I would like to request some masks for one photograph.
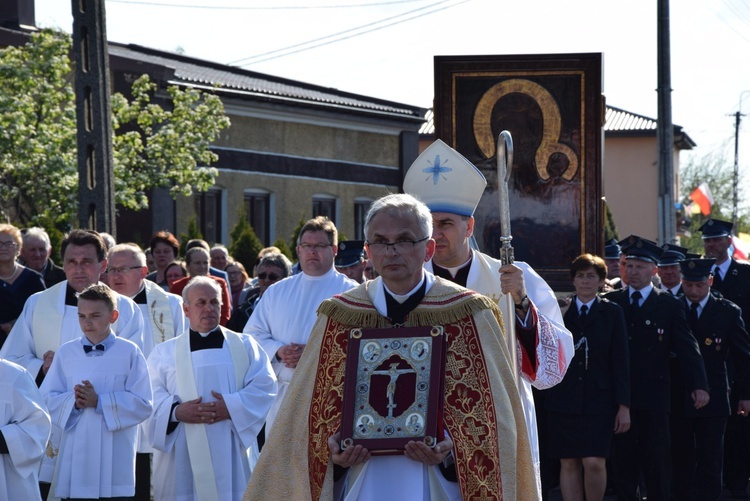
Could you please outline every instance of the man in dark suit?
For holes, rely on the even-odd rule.
[[[725,298],[731,301],[741,308],[745,326],[750,320],[750,264],[738,262],[730,256],[729,249],[732,243],[732,222],[710,219],[701,227],[705,257],[717,259],[713,271],[713,281],[712,290],[717,291]],[[725,436],[725,484],[735,498],[748,499],[747,491],[750,474],[750,422],[734,414],[729,419]],[[738,403],[738,396],[733,390],[734,370],[730,361],[729,377],[730,383],[730,398],[734,408]]]
[[[34,227],[23,230],[23,243],[21,251],[21,260],[25,265],[38,273],[44,278],[45,284],[48,288],[66,279],[66,275],[62,268],[54,263],[50,257],[52,250],[50,238],[46,231],[40,227]]]
[[[694,409],[687,400],[678,415],[674,416],[672,431],[673,457],[673,482],[675,499],[693,499],[698,500],[719,499],[722,489],[723,441],[727,420],[731,413],[727,380],[727,361],[731,360],[735,368],[735,385],[733,389],[740,398],[735,412],[744,419],[750,410],[750,338],[746,331],[738,307],[728,300],[716,297],[709,293],[712,280],[711,271],[716,259],[688,259],[680,263],[685,302],[689,309],[688,318],[694,335],[700,347],[709,383],[711,399],[708,405],[700,409]]]
[[[623,250],[627,254],[626,275],[628,288],[609,293],[605,297],[621,306],[625,312],[630,347],[631,375],[631,428],[629,432],[615,436],[613,461],[618,500],[639,500],[639,473],[643,472],[649,501],[670,499],[670,442],[669,425],[670,391],[669,361],[670,353],[675,353],[682,367],[686,384],[696,409],[705,406],[709,400],[708,387],[698,345],[689,328],[685,305],[668,293],[654,288],[651,281],[656,272],[656,264],[663,251],[660,247],[642,238]]]
[[[657,264],[657,271],[661,281],[661,289],[676,297],[682,294],[680,268],[679,261],[686,259],[686,253],[688,249],[674,244],[667,243],[662,246],[663,252]]]

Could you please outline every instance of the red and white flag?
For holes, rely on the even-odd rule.
[[[742,238],[743,234],[740,234],[740,237],[732,235],[732,239],[733,253],[732,257],[737,260],[747,261],[750,254],[750,244],[747,240]],[[743,235],[746,237],[748,235]]]
[[[709,187],[707,183],[703,181],[688,197],[699,206],[702,214],[705,215],[709,215],[714,201]]]

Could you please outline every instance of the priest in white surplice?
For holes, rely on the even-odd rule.
[[[148,272],[145,253],[135,244],[125,243],[113,246],[109,251],[107,274],[110,287],[120,294],[132,299],[140,310],[144,321],[144,338],[151,339],[154,346],[179,335],[185,330],[186,326],[181,297],[164,291],[158,284],[145,279]],[[151,496],[151,459],[150,455],[153,451],[146,440],[144,428],[142,424],[139,428],[139,440],[136,464],[136,488],[135,501],[149,501]],[[150,350],[143,355],[148,358]]]
[[[40,385],[50,366],[55,352],[60,345],[83,335],[78,320],[76,293],[80,293],[87,287],[98,282],[100,275],[107,269],[106,247],[100,236],[95,232],[87,230],[72,230],[62,242],[61,249],[66,280],[44,291],[32,295],[27,301],[21,314],[0,351],[0,356],[25,367]],[[116,335],[133,341],[145,353],[150,352],[152,341],[143,338],[143,319],[133,300],[118,294],[119,319],[113,326]]]
[[[250,475],[250,468],[247,451],[253,444],[276,394],[276,380],[267,355],[250,336],[233,332],[220,327],[221,292],[215,281],[206,277],[196,277],[183,289],[184,311],[192,327],[178,337],[156,345],[148,360],[154,395],[154,412],[148,424],[149,441],[154,448],[154,492],[156,500],[235,500],[241,497]]]
[[[61,252],[66,279],[46,290],[30,296],[0,352],[1,357],[23,366],[36,380],[37,385],[41,386],[58,348],[64,343],[84,336],[79,323],[76,294],[93,284],[98,283],[101,275],[107,268],[106,245],[98,233],[88,230],[77,229],[70,232],[62,241]],[[128,298],[117,294],[118,321],[111,327],[116,335],[134,342],[144,353],[150,351],[151,341],[143,338],[143,318],[135,303]],[[39,476],[45,490],[49,489],[56,458],[53,453],[44,457]],[[50,439],[52,443],[50,450],[57,450],[62,430],[54,424]]]
[[[5,360],[0,359],[0,499],[15,500],[40,500],[40,494],[37,473],[45,448],[50,430],[50,419],[39,391],[32,377],[21,367]]]
[[[322,301],[357,286],[356,282],[337,272],[334,267],[334,259],[337,253],[337,229],[331,221],[322,216],[307,221],[299,232],[297,250],[301,272],[270,286],[263,295],[243,331],[253,336],[270,357],[279,383],[279,393],[267,417],[265,433],[269,436],[272,425],[316,320],[318,307]]]

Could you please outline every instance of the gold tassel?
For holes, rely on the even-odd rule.
[[[471,316],[480,311],[490,309],[498,320],[503,330],[502,315],[496,303],[487,297],[473,292],[467,294],[467,290],[450,287],[445,294],[431,294],[408,315],[407,326],[441,325],[454,323]],[[354,294],[360,289],[355,289],[322,302],[317,313],[325,315],[342,324],[370,328],[383,328],[391,326],[386,317],[380,315],[370,302],[369,297]]]

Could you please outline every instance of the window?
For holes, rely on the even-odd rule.
[[[319,197],[317,196],[313,198],[313,217],[324,216],[331,220],[336,225],[336,199],[328,197]]]
[[[364,232],[364,226],[366,215],[373,201],[364,199],[355,199],[354,206],[354,239],[363,240],[366,238]]]
[[[198,219],[198,223],[200,231],[207,242],[212,243],[221,242],[222,214],[222,192],[218,189],[212,189],[200,194],[195,197],[195,208]]]
[[[264,246],[270,245],[270,194],[254,192],[244,194],[247,221],[252,226],[255,233],[262,242]]]

